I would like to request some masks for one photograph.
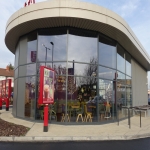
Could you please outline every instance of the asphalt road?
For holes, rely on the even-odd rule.
[[[0,142],[0,150],[150,150],[150,138],[145,138],[147,139],[142,139],[126,141],[102,141],[88,142],[90,141],[84,142],[52,142],[28,143],[24,143],[18,142],[20,143],[10,142]]]

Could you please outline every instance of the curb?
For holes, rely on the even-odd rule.
[[[134,135],[128,136],[94,136],[96,137],[89,136],[85,136],[81,137],[80,135],[80,137],[76,136],[60,137],[43,137],[45,136],[37,137],[33,137],[35,136],[29,137],[14,137],[16,136],[8,137],[0,137],[0,142],[51,142],[60,141],[64,142],[69,141],[103,141],[120,140],[132,140],[137,139],[150,137],[150,134],[144,134],[142,135],[136,135],[132,136]]]

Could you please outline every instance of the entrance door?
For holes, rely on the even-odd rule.
[[[115,82],[111,81],[112,80],[107,80],[99,79],[99,98],[100,96],[99,103],[99,111],[98,109],[99,115],[99,121],[113,120],[116,116],[116,111],[115,111],[116,106],[115,97]]]

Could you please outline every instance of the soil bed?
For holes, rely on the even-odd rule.
[[[26,134],[29,130],[29,128],[21,125],[18,125],[4,121],[5,120],[0,119],[0,136],[25,136]]]

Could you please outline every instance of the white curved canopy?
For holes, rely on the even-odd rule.
[[[59,27],[64,26],[68,26],[86,29],[100,32],[108,36],[117,41],[137,60],[146,70],[150,70],[150,58],[149,56],[133,32],[125,21],[119,16],[115,13],[103,7],[84,2],[82,2],[71,0],[54,0],[48,1],[33,4],[27,7],[22,8],[13,14],[9,19],[6,26],[6,32],[5,41],[6,45],[11,52],[15,53],[16,45],[19,39],[19,37],[32,31],[41,28]]]

